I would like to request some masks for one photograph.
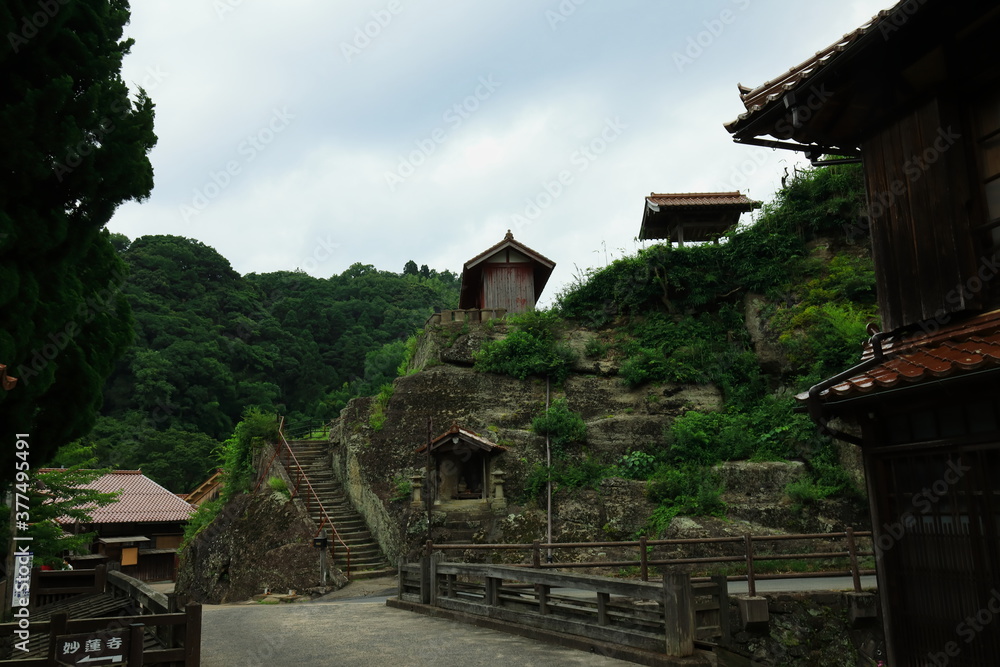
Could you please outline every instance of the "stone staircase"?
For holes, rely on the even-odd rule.
[[[350,547],[350,579],[363,579],[396,574],[396,570],[392,568],[369,531],[366,522],[353,506],[330,467],[326,442],[315,440],[293,440],[288,442],[305,475],[316,493],[340,537]],[[327,525],[327,534],[331,536],[331,543],[334,548],[333,565],[343,571],[347,568],[347,555],[341,543],[333,537],[333,532]],[[312,520],[319,526],[323,520],[316,503],[311,503],[309,509]],[[290,462],[287,471],[294,482],[298,470],[295,462]],[[305,501],[305,485],[303,481],[300,493]]]

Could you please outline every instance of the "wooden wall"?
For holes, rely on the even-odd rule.
[[[933,99],[872,137],[862,145],[876,273],[879,308],[884,330],[890,331],[926,320],[948,321],[950,313],[982,309],[984,302],[982,291],[971,293],[961,288],[976,274],[979,264],[970,223],[970,190],[977,176],[970,171],[962,115],[938,99]]]

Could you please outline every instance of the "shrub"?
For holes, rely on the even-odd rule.
[[[616,466],[617,472],[622,476],[629,479],[644,480],[648,479],[654,472],[657,464],[655,457],[645,452],[639,451],[634,451],[623,454]]]
[[[369,426],[376,431],[380,431],[384,425],[386,420],[386,407],[394,392],[394,385],[390,383],[382,385],[378,394],[373,402],[371,412],[369,416]]]
[[[562,383],[568,375],[574,356],[573,351],[558,339],[558,331],[563,321],[552,312],[530,311],[522,315],[508,317],[509,323],[514,329],[501,340],[487,342],[475,355],[475,366],[477,370],[508,375],[522,380],[532,376],[549,376],[558,384]]]
[[[582,417],[577,413],[570,410],[564,397],[553,401],[547,411],[534,419],[532,423],[532,429],[540,435],[548,436],[553,450],[558,455],[563,455],[568,444],[585,441],[587,433],[587,427]]]

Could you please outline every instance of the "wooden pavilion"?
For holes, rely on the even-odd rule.
[[[759,208],[762,202],[754,201],[738,192],[654,194],[646,197],[639,239],[643,240],[662,239],[683,245],[685,241],[695,242],[714,241],[738,224],[741,214]]]

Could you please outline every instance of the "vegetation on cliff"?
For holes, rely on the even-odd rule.
[[[477,369],[524,377],[550,374],[558,383],[565,379],[571,360],[558,333],[579,325],[600,331],[605,342],[588,345],[587,356],[611,358],[618,364],[621,381],[631,388],[664,383],[714,384],[723,392],[724,408],[713,412],[688,411],[668,425],[662,443],[634,453],[650,457],[643,468],[651,499],[660,504],[651,526],[657,528],[677,514],[721,513],[721,484],[708,470],[722,461],[804,459],[812,477],[787,490],[802,505],[829,496],[857,498],[861,493],[838,462],[835,448],[795,406],[793,394],[848,367],[859,355],[868,323],[876,320],[873,267],[866,242],[856,238],[863,197],[861,173],[855,165],[800,172],[752,224],[733,230],[723,242],[682,247],[655,245],[596,270],[589,270],[559,296],[553,311],[512,320],[514,331],[502,340],[486,344],[477,359]],[[540,490],[549,476],[561,487],[594,486],[607,476],[623,474],[621,462],[599,461],[582,448],[571,458],[558,457],[553,470],[536,469],[526,484],[529,496]],[[760,330],[755,337],[746,321],[753,299],[759,301]],[[776,350],[785,361],[778,368],[766,367],[760,356],[763,349]]]

